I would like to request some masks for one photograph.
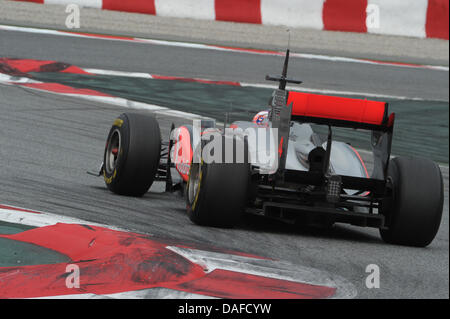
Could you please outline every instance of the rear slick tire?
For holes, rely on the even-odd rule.
[[[186,188],[186,194],[187,212],[191,221],[198,225],[228,228],[234,227],[239,221],[244,211],[247,199],[250,176],[250,167],[247,155],[242,163],[235,162],[229,163],[208,163],[208,160],[201,156],[201,150],[199,147],[194,154],[197,163],[191,163],[189,178]],[[238,147],[243,141],[236,141],[234,150],[238,149]],[[248,155],[248,149],[245,142],[245,151]],[[226,137],[222,137],[223,142]]]
[[[443,180],[439,166],[430,160],[420,158],[404,157],[397,157],[390,161],[389,165],[388,176],[392,183],[392,198],[383,201],[380,213],[386,217],[387,229],[380,229],[380,233],[383,240],[387,243],[420,247],[424,247],[430,244],[437,234],[441,221],[443,208],[444,194]]]

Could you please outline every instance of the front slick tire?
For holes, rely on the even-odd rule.
[[[107,188],[113,192],[120,195],[133,196],[139,197],[144,195],[152,185],[155,176],[159,165],[161,148],[161,139],[159,126],[156,120],[153,116],[146,114],[122,113],[114,122],[108,135],[104,156],[104,178]]]
[[[250,169],[248,158],[248,150],[245,142],[245,149],[244,154],[246,154],[244,161],[240,163],[234,158],[231,163],[224,163],[224,157],[221,163],[209,162],[207,154],[205,159],[201,157],[201,149],[197,149],[194,155],[197,159],[197,163],[191,163],[190,174],[186,189],[187,212],[191,221],[198,225],[228,228],[234,227],[238,223],[245,208],[249,183]],[[238,150],[242,146],[243,140],[237,140],[234,145],[234,151]],[[225,144],[225,137],[222,138]]]
[[[420,247],[424,247],[430,244],[435,237],[439,228],[441,221],[444,200],[442,175],[439,166],[430,160],[418,158],[406,157],[397,157],[390,161],[388,175],[393,185],[393,195],[391,199],[386,200],[382,203],[381,212],[386,218],[388,229],[380,229],[380,233],[383,240],[388,243]]]

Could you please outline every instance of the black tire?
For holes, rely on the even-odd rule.
[[[385,216],[388,229],[380,229],[380,233],[383,240],[388,243],[420,247],[424,247],[430,244],[435,237],[440,226],[443,208],[443,203],[444,199],[442,174],[438,165],[431,161],[426,159],[406,157],[397,157],[390,161],[388,176],[391,180],[393,185],[393,191],[392,198],[384,201],[379,212]]]
[[[159,126],[156,120],[153,116],[146,114],[122,113],[114,122],[109,132],[104,154],[104,178],[107,188],[113,192],[120,195],[133,196],[139,197],[144,195],[152,185],[155,176],[159,165],[161,148],[161,139]]]
[[[245,142],[245,158],[243,163],[236,162],[236,158],[233,158],[233,163],[208,163],[207,159],[201,157],[201,150],[199,147],[194,154],[194,158],[198,159],[200,163],[191,163],[189,178],[186,187],[186,192],[187,212],[191,221],[198,225],[220,227],[228,228],[233,227],[239,222],[246,205],[250,176],[250,169],[247,144]],[[238,149],[243,141],[236,141],[234,145],[234,150]],[[198,187],[194,188],[195,181],[198,181]],[[222,137],[222,141],[225,141],[225,137]]]

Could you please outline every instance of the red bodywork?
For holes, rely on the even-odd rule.
[[[191,142],[191,135],[189,130],[186,126],[181,126],[175,130],[174,140],[174,144],[172,150],[172,154],[170,154],[172,161],[175,165],[176,170],[177,170],[184,181],[188,181],[189,177],[189,172],[190,166],[192,159],[193,154]]]
[[[292,116],[309,117],[313,118],[328,119],[348,122],[371,125],[386,125],[387,107],[387,103],[360,99],[348,98],[322,95],[296,92],[290,91],[288,97],[287,105],[293,103],[292,112]]]

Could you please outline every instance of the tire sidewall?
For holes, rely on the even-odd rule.
[[[106,168],[103,170],[103,174],[104,180],[109,190],[115,191],[120,183],[121,177],[124,171],[130,144],[130,137],[129,122],[128,118],[126,114],[122,114],[117,118],[115,119],[108,135],[104,153],[103,162],[106,163],[107,150],[113,134],[117,130],[120,135],[121,143],[116,164],[112,172],[108,172]]]
[[[115,169],[109,172],[105,168],[103,171],[104,179],[108,189],[117,194],[122,195],[139,197],[145,194],[151,186],[156,175],[160,163],[161,147],[161,136],[158,122],[153,116],[148,114],[128,113],[123,113],[114,122],[108,135],[104,156],[104,164],[105,166],[108,147],[111,137],[115,131],[119,132],[121,139],[121,143],[118,156],[116,162]]]
[[[382,203],[381,212],[386,218],[387,229],[380,229],[380,233],[382,237],[386,242],[395,244],[424,247],[430,244],[438,232],[442,216],[443,202],[443,182],[442,175],[438,166],[433,162],[422,158],[400,157],[392,159],[389,165],[388,179],[390,179],[392,184],[392,197],[384,200]]]

